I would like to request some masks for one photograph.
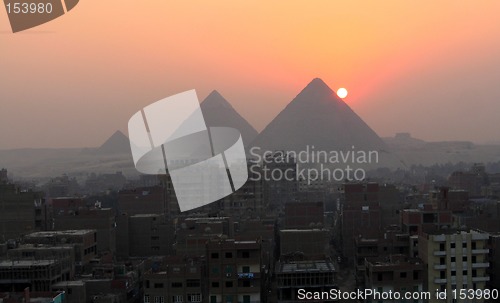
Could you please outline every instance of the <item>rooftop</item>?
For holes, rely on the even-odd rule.
[[[335,271],[333,263],[324,259],[323,261],[304,261],[289,263],[277,263],[277,273],[284,273],[305,272],[331,272]]]
[[[90,233],[94,233],[95,231],[96,230],[87,229],[83,229],[81,230],[73,230],[53,231],[44,231],[36,232],[26,235],[26,237],[49,237],[59,235],[84,235]]]

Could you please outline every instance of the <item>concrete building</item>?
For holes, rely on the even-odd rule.
[[[397,292],[401,293],[412,292],[423,292],[424,265],[421,259],[409,259],[404,255],[390,255],[385,257],[366,258],[365,263],[365,283],[364,287],[380,293],[385,292]],[[381,301],[376,298],[368,298],[365,302],[369,303]],[[421,299],[410,301],[414,303],[422,303],[427,302]],[[400,300],[386,300],[382,302],[403,302]]]
[[[68,274],[61,261],[56,259],[52,259],[50,260],[4,260],[0,261],[0,289],[3,291],[21,291],[27,287],[34,291],[49,291],[52,285],[61,281],[65,281]]]
[[[150,187],[146,187],[130,189],[125,189],[118,192],[118,209],[119,213],[125,213],[131,216],[139,214],[168,214],[168,207],[167,203],[168,197],[167,189],[162,186],[154,186]]]
[[[117,217],[117,257],[121,259],[126,259],[130,257],[146,257],[173,254],[174,232],[172,223],[166,219],[165,215],[155,214],[140,214],[129,216],[125,213]]]
[[[340,215],[341,229],[341,249],[343,257],[351,260],[354,255],[355,243],[355,239],[360,237],[371,238],[377,238],[381,233],[382,228],[381,223],[381,211],[379,201],[379,185],[375,183],[354,183],[350,184],[344,184],[343,189],[344,192],[343,203],[341,203]]]
[[[234,223],[230,217],[201,217],[199,218],[187,218],[179,219],[175,225],[176,229],[175,234],[175,242],[174,247],[176,255],[193,258],[198,258],[206,255],[206,243],[212,239],[218,239],[222,237],[233,239],[235,238]]]
[[[452,189],[455,189],[468,191],[471,197],[478,197],[482,195],[482,186],[487,184],[488,180],[488,176],[485,171],[485,166],[481,164],[476,164],[468,171],[458,171],[454,172],[449,176],[448,181],[449,184]]]
[[[336,280],[335,278],[336,272],[332,262],[324,260],[323,261],[319,261],[282,262],[278,262],[275,269],[277,293],[277,302],[289,303],[298,302],[304,302],[304,300],[298,300],[298,290],[303,289],[308,292],[328,292],[332,289],[336,288]],[[332,302],[329,300],[316,300],[313,302]]]
[[[89,207],[82,207],[61,209],[57,210],[54,206],[53,225],[53,230],[60,230],[58,231],[81,229],[92,229],[96,230],[97,250],[98,253],[107,252],[115,253],[116,249],[116,231],[115,212],[112,208]]]
[[[290,258],[294,259],[297,258],[304,260],[322,260],[330,256],[328,230],[324,229],[285,229],[279,231],[280,255],[281,257],[286,259]]]
[[[203,263],[197,260],[174,257],[167,257],[160,261],[155,261],[151,269],[144,274],[144,294],[143,303],[168,303],[191,302],[208,302],[204,297]]]
[[[496,289],[500,290],[500,232],[498,232],[490,235],[489,244],[490,253],[489,256],[490,267],[489,267],[487,272],[490,277],[490,280],[486,287],[489,289]]]
[[[81,273],[97,255],[97,234],[95,230],[67,230],[65,231],[51,231],[37,232],[26,235],[23,239],[25,243],[37,245],[42,244],[56,246],[65,246],[70,245],[74,247],[75,265],[75,269],[77,273]]]
[[[452,227],[453,223],[453,219],[452,212],[448,210],[443,210],[437,209],[431,204],[424,204],[422,209],[408,209],[402,210],[401,214],[402,222],[402,228],[403,232],[409,233],[411,235],[417,235],[422,232],[426,232],[434,230],[448,227]]]
[[[17,239],[22,236],[37,230],[37,225],[35,221],[35,205],[42,205],[42,193],[25,190],[22,190],[15,185],[14,184],[0,183],[0,241],[4,242],[10,239]]]
[[[75,273],[75,250],[74,246],[70,244],[53,246],[55,245],[37,244],[23,244],[7,251],[5,260],[58,260],[60,263],[62,276],[64,281],[73,280]]]
[[[283,228],[286,229],[302,229],[319,228],[323,228],[324,224],[324,202],[294,202],[292,201],[285,204],[285,214]]]
[[[262,178],[266,179],[264,186],[264,195],[268,202],[270,209],[279,209],[283,207],[286,202],[295,201],[299,186],[299,182],[296,178],[297,164],[296,160],[294,156],[283,151],[277,151],[272,154],[270,154],[265,157],[262,169]]]
[[[426,270],[424,281],[424,289],[433,292],[436,290],[450,294],[453,290],[468,289],[486,289],[486,283],[491,280],[486,271],[490,266],[488,259],[489,251],[488,246],[489,234],[483,232],[472,230],[442,230],[429,233],[422,233],[419,237],[419,257],[423,260]],[[455,301],[451,295],[447,297],[446,303],[454,302],[469,302],[459,298]],[[442,302],[433,297],[429,302]],[[478,299],[473,302],[485,302]]]
[[[28,287],[21,292],[10,292],[0,293],[0,302],[7,303],[66,303],[66,295],[64,292],[56,291],[52,292],[48,291],[31,291]]]
[[[208,302],[213,303],[234,303],[238,302],[247,303],[253,303],[262,302],[263,280],[262,280],[261,244],[257,241],[237,241],[229,239],[225,240],[212,240],[207,243],[207,262]]]

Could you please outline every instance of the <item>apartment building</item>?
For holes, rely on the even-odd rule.
[[[429,291],[433,292],[437,290],[450,294],[453,290],[468,289],[486,289],[486,283],[490,280],[487,271],[490,266],[488,259],[489,251],[488,246],[489,234],[480,231],[472,230],[441,230],[429,233],[422,233],[419,237],[419,256],[423,261],[426,268],[426,272],[424,280],[424,288]],[[468,301],[458,298],[454,301],[453,297],[449,295],[445,301],[449,303],[454,302],[459,303]],[[429,302],[442,302],[433,297]],[[480,303],[485,301],[477,298],[474,302]]]

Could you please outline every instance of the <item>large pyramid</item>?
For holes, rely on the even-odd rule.
[[[387,150],[386,145],[383,141],[363,120],[320,79],[316,78],[309,83],[279,114],[257,137],[251,146],[257,146],[264,150],[272,150],[301,151],[313,146],[316,150],[333,151],[351,150],[353,146],[357,150],[376,151]]]
[[[201,102],[201,107],[206,123],[208,127],[229,127],[237,129],[242,135],[244,145],[249,145],[256,137],[258,133],[231,105],[224,97],[214,90]]]

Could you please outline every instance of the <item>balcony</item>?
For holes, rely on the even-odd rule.
[[[260,277],[260,273],[238,273],[238,279],[259,279]]]
[[[434,241],[437,242],[445,242],[446,240],[446,236],[444,235],[435,235],[434,237]]]
[[[446,251],[434,251],[433,255],[436,256],[446,256]]]
[[[486,277],[472,277],[472,282],[486,282],[490,281],[490,277],[488,276]]]
[[[435,278],[434,281],[434,283],[439,284],[445,284],[447,283],[447,279]]]
[[[434,265],[434,269],[437,270],[442,270],[446,269],[447,265],[446,267],[446,264],[441,264],[437,263]]]
[[[489,249],[472,249],[471,252],[473,254],[487,254],[489,253]]]
[[[488,262],[484,263],[472,263],[472,267],[473,269],[480,268],[489,268],[490,264],[491,263]]]

